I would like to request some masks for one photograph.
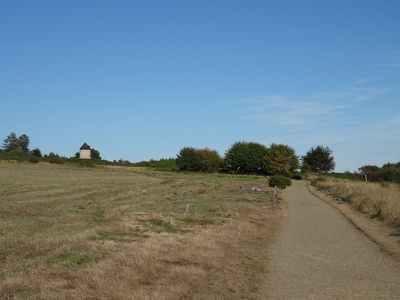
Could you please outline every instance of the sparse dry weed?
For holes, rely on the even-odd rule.
[[[311,175],[310,179],[318,188],[334,196],[339,200],[343,201],[344,200],[349,202],[353,208],[367,214],[372,218],[378,218],[385,223],[394,227],[400,227],[400,187],[398,184],[390,183],[383,184],[370,182],[355,181],[344,179],[339,179],[326,176]]]
[[[264,180],[224,176],[153,172],[134,168],[92,169],[37,165],[9,164],[0,164],[0,299],[243,299],[250,298],[257,294],[257,287],[265,271],[268,243],[280,219],[279,214],[271,214],[270,203],[272,190]],[[185,213],[185,204],[190,202],[190,213]],[[243,189],[244,185],[258,189]],[[236,209],[239,202],[240,212]]]

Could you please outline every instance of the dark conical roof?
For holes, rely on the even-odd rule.
[[[84,143],[80,148],[80,150],[91,150],[90,146],[88,144]]]

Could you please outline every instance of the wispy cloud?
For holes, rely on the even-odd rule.
[[[365,84],[370,82],[374,80],[373,79],[367,78],[363,78],[357,81],[358,84]]]
[[[372,66],[381,67],[400,67],[400,64],[396,63],[391,63],[393,64],[375,64]]]
[[[387,60],[390,62],[386,63],[381,63],[375,64],[372,66],[379,67],[384,67],[395,68],[400,67],[400,51],[395,51],[391,53],[389,58]]]
[[[341,110],[346,108],[349,105],[343,104],[337,104],[331,103],[325,100],[333,96],[326,94],[322,94],[318,96],[313,95],[297,96],[293,96],[275,95],[263,97],[249,102],[248,108],[242,112],[245,119],[254,121],[267,126],[297,126],[306,127],[321,121],[329,119],[335,115],[339,114]]]
[[[389,92],[390,90],[382,88],[364,87],[350,87],[344,92],[331,92],[300,95],[271,95],[247,101],[247,107],[241,113],[243,118],[257,122],[261,125],[272,126],[270,125],[283,126],[301,126],[305,129],[310,126],[323,123],[325,124],[332,120],[345,117],[350,109],[357,106],[359,102],[376,99]]]
[[[246,101],[242,103],[239,115],[243,122],[251,124],[254,131],[264,138],[264,143],[277,142],[292,145],[299,154],[305,154],[312,145],[326,145],[333,149],[338,159],[338,166],[339,170],[355,169],[367,163],[381,164],[383,160],[388,161],[392,160],[394,149],[398,149],[398,143],[400,136],[400,116],[393,105],[397,93],[396,89],[392,89],[369,86],[368,84],[359,85],[355,85],[337,92],[291,95],[287,94],[269,95]],[[376,158],[376,153],[384,150],[382,157]]]
[[[353,91],[360,93],[368,93],[368,94],[376,96],[390,92],[390,89],[384,88],[366,87],[351,87],[347,89]]]
[[[390,89],[384,88],[363,87],[351,87],[347,89],[349,92],[349,98],[357,102],[359,102],[378,98],[385,94],[390,92]]]
[[[398,130],[400,123],[400,114],[399,116],[393,117],[382,121],[382,122],[375,125],[374,124],[374,128],[380,129],[395,128],[398,133],[400,133],[400,131]]]

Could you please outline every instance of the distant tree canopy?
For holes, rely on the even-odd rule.
[[[247,142],[239,141],[241,142],[236,142],[229,148],[225,154],[225,160],[224,158],[226,168],[231,171],[242,174],[249,173],[264,173],[264,163],[263,158],[267,151],[267,147],[261,144],[254,142]]]
[[[25,152],[29,152],[29,149],[30,139],[26,134],[22,134],[19,138],[19,145],[22,149]]]
[[[274,175],[280,175],[289,176],[299,168],[299,160],[295,153],[295,150],[291,147],[287,145],[280,144],[276,144],[272,143],[268,149],[267,147],[266,153],[263,158],[264,165],[264,169],[267,174]]]
[[[38,148],[36,148],[32,150],[31,153],[31,154],[35,156],[42,157],[42,153],[40,149]]]
[[[201,166],[200,170],[206,172],[216,172],[222,168],[223,166],[223,160],[216,150],[212,150],[208,148],[203,148],[205,149],[198,149],[197,152],[199,153],[201,160]]]
[[[383,181],[400,183],[400,161],[397,163],[388,163],[382,166],[380,173],[381,173],[381,180]]]
[[[307,152],[305,156],[302,157],[303,163],[303,168],[307,169],[312,172],[325,173],[334,170],[335,166],[334,158],[332,152],[332,151],[329,147],[317,146],[316,148],[312,148]]]
[[[360,172],[360,174],[366,176],[367,180],[370,181],[380,181],[380,176],[381,176],[380,172],[381,170],[378,166],[372,165],[366,165],[359,168],[358,169]]]
[[[201,168],[202,160],[200,155],[196,149],[192,147],[185,147],[183,148],[182,148],[177,156],[176,163],[178,167],[180,170],[193,171],[199,171]]]
[[[215,172],[222,169],[239,174],[267,174],[272,175],[276,174],[289,176],[299,168],[299,160],[293,148],[289,146],[280,144],[271,144],[270,148],[255,142],[246,142],[240,141],[233,144],[225,154],[223,159],[216,150],[212,150],[208,148],[202,149],[197,149],[190,147],[182,148],[177,156],[176,163],[180,170],[195,171]]]
[[[361,175],[361,179],[365,179],[370,182],[391,182],[400,183],[400,161],[396,163],[389,163],[385,164],[381,167],[374,165],[365,165],[359,168],[358,167],[359,173],[353,175]]]
[[[223,160],[220,156],[216,150],[212,150],[208,148],[202,149],[196,149],[192,147],[183,147],[177,156],[176,163],[179,169],[189,171],[194,171],[215,172],[222,168],[223,164]]]
[[[100,153],[99,151],[95,149],[91,149],[91,158],[94,159],[101,159]]]
[[[57,154],[52,152],[51,151],[48,155],[49,158],[56,158],[61,157]]]
[[[3,144],[2,146],[4,151],[12,151],[29,152],[29,145],[30,141],[29,137],[25,134],[22,134],[18,139],[14,132],[12,132],[3,140]]]
[[[15,149],[19,146],[19,140],[14,132],[10,132],[12,133],[6,137],[7,138],[3,140],[3,144],[2,146],[4,151],[11,151]]]
[[[237,141],[225,153],[223,159],[217,151],[208,148],[200,149],[196,149],[192,147],[186,147],[182,148],[176,158],[167,160],[163,164],[173,171],[177,166],[180,170],[210,172],[226,171],[239,174],[255,174],[274,175],[293,176],[299,167],[299,159],[292,147],[282,144],[271,144],[269,148],[262,144],[254,142]],[[1,156],[8,159],[29,159],[37,161],[46,161],[61,158],[65,161],[69,160],[65,157],[61,157],[53,152],[43,155],[39,147],[29,151],[30,138],[25,134],[18,136],[12,131],[3,141],[0,151],[3,152]],[[302,157],[302,169],[314,172],[328,172],[333,170],[335,166],[332,150],[327,147],[319,146],[308,151],[306,155]],[[359,168],[361,173],[355,175],[366,174],[371,180],[400,181],[400,163],[394,164],[389,163],[380,168],[373,166],[366,166]],[[95,149],[91,149],[91,158],[99,161],[98,164],[102,160],[99,151]],[[153,162],[140,162],[146,165],[151,166]],[[121,160],[118,163],[130,164],[130,162]],[[79,159],[79,152],[76,152],[74,157]],[[78,160],[79,164],[84,162]],[[76,161],[72,158],[71,162]]]

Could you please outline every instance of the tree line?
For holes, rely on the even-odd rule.
[[[335,166],[332,150],[328,147],[318,146],[309,150],[306,155],[299,157],[293,148],[287,145],[273,143],[268,147],[260,143],[239,141],[234,143],[226,152],[222,158],[216,150],[212,150],[208,148],[202,149],[198,149],[191,147],[186,147],[182,148],[177,156],[176,161],[179,170],[192,171],[217,172],[218,171],[239,174],[281,175],[286,176],[293,176],[300,171],[307,172],[321,172],[325,173],[333,170]]]
[[[100,164],[115,164],[127,166],[144,166],[168,171],[177,170],[207,172],[220,172],[240,174],[252,174],[293,176],[299,173],[315,172],[326,173],[334,170],[335,164],[332,150],[328,147],[320,146],[313,147],[303,156],[298,156],[293,148],[287,145],[273,143],[268,147],[259,143],[251,142],[235,142],[225,153],[222,158],[217,151],[208,148],[198,149],[187,147],[182,148],[176,158],[164,159],[157,161],[153,160],[134,163],[122,160],[110,162],[102,160],[99,151],[92,148],[91,153],[92,160],[79,160],[79,152],[70,158],[62,157],[55,153],[43,154],[39,148],[29,149],[30,140],[29,136],[25,134],[18,136],[12,131],[3,141],[0,150],[4,155],[0,156],[1,159],[14,159],[33,162],[45,161],[57,163],[69,162],[73,163],[77,161],[81,164],[89,166]],[[348,172],[344,173],[348,178],[360,179],[375,182],[395,182],[400,183],[400,161],[396,163],[388,163],[380,167],[373,165],[365,165],[359,168],[359,172],[352,173]]]
[[[14,151],[25,152],[29,152],[29,148],[30,138],[25,134],[20,135],[22,136],[17,137],[17,136],[14,132],[10,132],[12,133],[6,137],[3,141],[2,147],[4,151]]]
[[[374,165],[364,165],[358,169],[360,173],[354,175],[361,175],[361,179],[372,182],[393,182],[400,183],[400,161],[397,163],[389,163],[385,164],[381,167]]]
[[[9,152],[15,152],[23,154],[28,154],[34,157],[34,158],[29,159],[33,162],[38,162],[41,157],[52,160],[52,159],[57,163],[62,163],[62,161],[69,158],[61,157],[57,154],[52,152],[43,155],[41,150],[38,148],[33,149],[29,149],[30,140],[29,135],[23,134],[18,137],[15,132],[11,132],[3,141],[0,151]],[[101,159],[100,153],[98,150],[91,148],[91,155],[92,159]],[[76,152],[73,158],[79,158],[79,152]]]

